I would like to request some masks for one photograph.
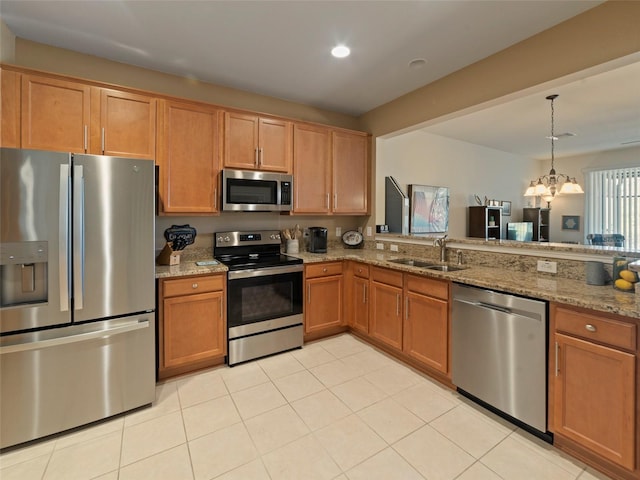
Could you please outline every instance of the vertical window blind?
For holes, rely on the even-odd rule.
[[[625,249],[640,250],[640,166],[632,167],[589,171],[585,172],[585,234],[621,234],[625,237],[624,245]]]

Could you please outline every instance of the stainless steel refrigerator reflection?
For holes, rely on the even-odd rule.
[[[154,201],[154,161],[3,148],[0,155],[0,449],[65,430],[151,403],[154,399],[155,382]]]

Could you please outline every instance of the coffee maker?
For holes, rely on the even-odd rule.
[[[327,253],[327,228],[323,227],[309,227],[309,241],[308,246],[309,252],[314,253]]]

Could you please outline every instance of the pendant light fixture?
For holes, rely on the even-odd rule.
[[[551,169],[549,174],[541,176],[536,180],[532,180],[524,195],[525,196],[540,196],[548,203],[554,198],[556,194],[566,194],[585,193],[575,178],[563,173],[557,174],[555,168],[555,141],[559,138],[555,136],[554,125],[554,102],[558,95],[553,93],[545,98],[551,102],[551,133],[550,137],[551,143]]]

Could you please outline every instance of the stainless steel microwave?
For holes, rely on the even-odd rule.
[[[230,169],[223,169],[221,174],[222,188],[222,211],[291,211],[293,194],[293,176],[288,174]]]

